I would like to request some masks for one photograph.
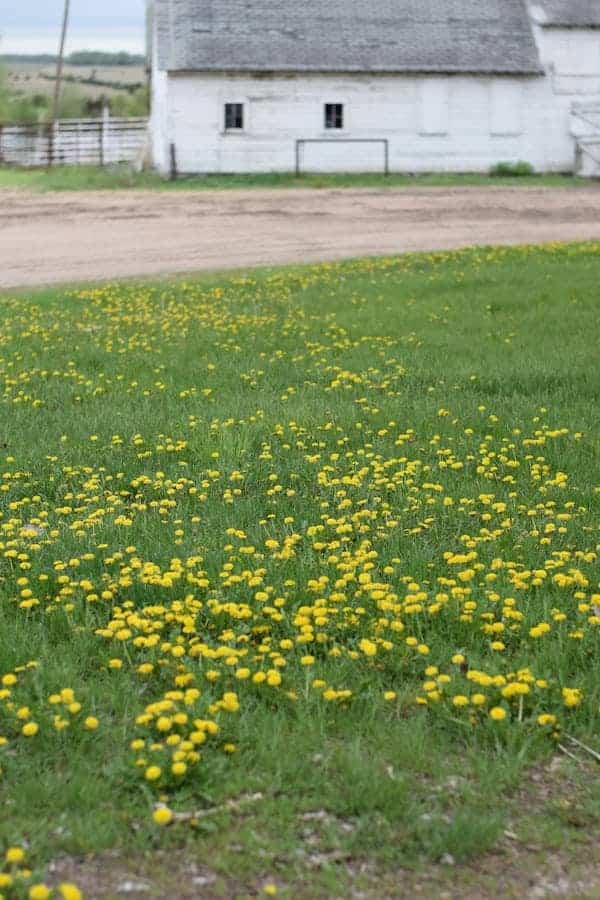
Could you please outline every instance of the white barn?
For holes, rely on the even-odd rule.
[[[155,167],[167,173],[173,164],[180,173],[324,172],[378,171],[409,172],[484,172],[500,161],[526,161],[542,172],[581,172],[600,176],[600,0],[271,0],[153,0],[149,4],[148,24],[152,66],[152,150]]]

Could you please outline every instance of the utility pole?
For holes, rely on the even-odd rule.
[[[70,0],[65,0],[59,52],[57,63],[53,101],[52,118],[50,125],[51,130],[49,140],[49,164],[52,165],[53,159],[53,149],[55,124],[59,115],[59,108],[64,62],[64,56],[70,9]]]

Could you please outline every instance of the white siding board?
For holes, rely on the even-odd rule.
[[[510,79],[503,80],[497,79],[490,84],[490,98],[489,102],[490,118],[490,135],[495,136],[517,136],[522,134],[523,128],[523,98],[522,83],[517,80]]]
[[[450,80],[446,78],[424,78],[421,83],[420,112],[421,116],[419,130],[421,135],[442,136],[448,134],[450,117],[449,96],[449,88]]]
[[[383,172],[385,164],[385,152],[384,145],[375,141],[371,144],[340,141],[326,141],[317,143],[308,143],[301,146],[301,171],[308,173],[331,172],[345,173],[368,172]]]
[[[553,90],[556,94],[575,97],[581,95],[591,96],[600,93],[600,29],[566,28],[553,28],[549,29],[535,28],[536,37],[540,51],[540,56],[551,80]]]
[[[166,72],[159,70],[156,65],[157,56],[156,43],[156,37],[154,35],[152,57],[151,83],[152,95],[152,105],[150,123],[151,152],[154,165],[165,173],[168,169],[170,130],[168,120],[169,97],[171,93],[169,78]]]

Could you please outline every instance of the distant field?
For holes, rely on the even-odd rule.
[[[109,97],[128,92],[145,84],[145,71],[143,66],[84,66],[66,65],[64,70],[65,82],[77,85],[78,89],[91,99],[96,99],[103,95]],[[25,95],[44,94],[52,94],[54,87],[55,67],[52,63],[46,64],[35,62],[25,61],[21,62],[11,62],[6,65],[10,89]]]

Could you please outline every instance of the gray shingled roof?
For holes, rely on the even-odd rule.
[[[534,0],[533,6],[539,8],[541,12],[539,19],[541,24],[552,26],[577,27],[600,27],[600,0]]]
[[[488,73],[539,74],[540,64],[525,0],[155,0],[159,68],[174,71],[286,71]]]

